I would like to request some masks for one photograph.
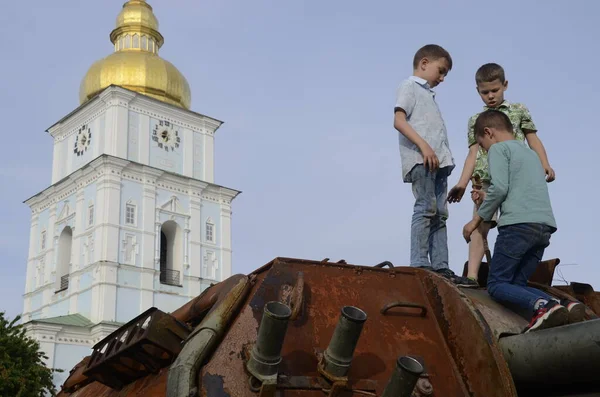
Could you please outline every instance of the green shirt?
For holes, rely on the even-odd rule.
[[[500,216],[498,220],[498,227],[522,223],[538,223],[557,228],[552,209],[544,170],[538,155],[521,141],[510,140],[493,144],[488,152],[489,169],[491,177],[491,183],[486,196],[478,211],[479,216],[489,222],[496,211],[500,207]]]
[[[500,106],[494,109],[501,111],[507,115],[511,121],[513,127],[513,131],[516,139],[522,141],[526,140],[524,130],[537,131],[536,127],[533,122],[529,111],[525,105],[518,103],[512,104],[505,100]],[[489,182],[490,178],[488,166],[487,154],[481,147],[478,152],[475,166],[473,176],[479,176],[482,181]],[[471,147],[476,141],[474,131],[474,125],[479,113],[470,118],[468,124],[468,146]],[[484,105],[484,111],[490,109]]]

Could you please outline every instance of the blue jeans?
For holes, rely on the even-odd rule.
[[[428,171],[422,164],[418,164],[411,170],[412,188],[415,199],[414,212],[412,217],[411,232],[411,266],[417,267],[430,266],[436,270],[444,268],[449,268],[446,221],[448,217],[447,196],[447,180],[449,173],[449,168],[445,167],[432,172]]]
[[[495,245],[489,273],[487,287],[489,295],[494,299],[502,303],[509,303],[525,309],[533,310],[535,302],[539,299],[551,300],[552,298],[540,290],[527,286],[527,281],[536,269],[543,256],[545,249],[549,246],[551,234],[555,232],[555,228],[543,224],[531,223],[523,223],[499,227],[499,233]]]

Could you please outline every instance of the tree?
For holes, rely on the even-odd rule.
[[[5,317],[5,312],[0,312],[0,396],[31,397],[50,395],[55,396],[56,392],[53,382],[53,374],[54,370],[46,367],[43,360],[48,358],[40,350],[39,342],[27,336],[22,325],[15,325],[19,321],[20,315],[10,322]]]

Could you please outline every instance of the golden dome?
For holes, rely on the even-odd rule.
[[[109,86],[116,85],[126,88],[174,105],[189,109],[191,102],[191,91],[187,81],[174,65],[158,56],[159,51],[165,40],[158,30],[159,25],[150,5],[145,0],[129,0],[124,6],[117,19],[116,28],[111,33],[110,38],[115,48],[115,52],[107,57],[98,61],[91,66],[83,80],[80,87],[80,103],[84,103]]]

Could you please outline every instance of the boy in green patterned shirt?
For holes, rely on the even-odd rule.
[[[538,136],[536,127],[526,106],[519,103],[510,103],[504,99],[504,94],[507,89],[508,85],[503,68],[499,64],[489,63],[480,67],[476,73],[477,91],[485,105],[483,110],[492,109],[499,110],[508,116],[513,126],[513,132],[516,139],[522,141],[527,141],[529,147],[538,154],[546,174],[546,182],[552,182],[555,178],[555,174],[549,163],[544,146]],[[474,131],[474,125],[479,113],[470,118],[468,124],[468,138],[469,152],[458,184],[449,191],[448,198],[449,203],[460,202],[471,178],[480,179],[483,191],[487,191],[490,183],[487,154],[477,143]],[[496,226],[497,213],[490,222],[483,222],[472,235],[469,245],[468,272],[464,287],[478,287],[477,279],[479,270],[485,251],[485,243],[489,230]],[[474,204],[474,214],[477,210],[477,204]]]

